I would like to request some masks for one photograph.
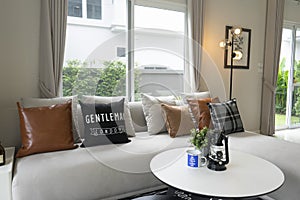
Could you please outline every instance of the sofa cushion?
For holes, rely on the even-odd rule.
[[[140,101],[138,102],[129,102],[128,104],[130,111],[131,116],[133,125],[134,127],[135,132],[143,132],[147,131],[147,126],[145,118],[143,111],[142,102]]]
[[[191,117],[189,112],[189,108],[187,105],[181,106],[172,106],[165,104],[161,104],[161,106],[164,112],[164,118],[166,122],[166,126],[169,134],[172,138],[184,135],[190,135],[190,130],[194,128],[194,124]]]
[[[210,112],[209,108],[207,104],[208,103],[214,102],[215,103],[219,102],[219,100],[216,96],[216,98],[212,98],[196,99],[187,99],[187,101],[190,107],[191,111],[196,123],[196,125],[200,130],[204,128],[204,127],[211,128],[212,128]]]
[[[183,103],[187,103],[187,99],[199,99],[210,98],[210,92],[208,91],[205,91],[203,92],[186,93],[183,93],[181,94],[182,100],[185,102]]]
[[[147,125],[148,132],[151,134],[157,134],[163,132],[167,132],[167,131],[163,117],[162,109],[160,104],[163,103],[170,105],[176,105],[175,97],[174,96],[170,96],[156,97],[145,94],[142,94],[142,100],[143,110],[145,117]]]
[[[18,101],[18,108],[20,120],[20,126],[22,145],[18,152],[16,156],[18,157],[22,157],[37,153],[40,153],[53,151],[71,149],[75,148],[74,143],[72,132],[72,120],[71,101],[64,104],[58,104],[46,107],[41,107],[23,108]]]
[[[82,143],[79,132],[80,133],[79,129],[77,108],[78,103],[77,96],[70,96],[66,97],[46,98],[31,98],[27,97],[21,98],[21,104],[24,108],[35,107],[49,106],[57,104],[61,104],[65,103],[70,100],[72,100],[72,129],[73,133],[74,143]]]
[[[224,131],[225,134],[229,134],[231,133],[244,131],[243,125],[239,112],[236,101],[236,99],[232,99],[222,103],[208,103],[208,107],[209,107],[212,120],[214,128],[220,130]]]
[[[85,128],[84,135],[84,141],[83,143],[86,147],[112,143],[115,144],[125,143],[129,142],[127,135],[125,126],[124,113],[124,98],[119,101],[108,103],[96,103],[88,104],[80,102],[84,123]]]
[[[128,136],[135,136],[135,131],[132,123],[131,114],[128,106],[128,102],[126,98],[122,96],[114,97],[95,96],[93,96],[83,95],[81,100],[82,100],[83,103],[109,103],[113,102],[118,101],[124,98],[125,99],[124,104],[124,117],[126,129],[126,134],[127,132]],[[80,117],[80,114],[79,115]],[[81,122],[81,119],[80,120]]]

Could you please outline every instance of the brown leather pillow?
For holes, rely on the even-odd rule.
[[[75,148],[74,143],[72,132],[72,116],[71,101],[66,102],[68,103],[62,104],[58,104],[46,107],[37,107],[25,108],[21,107],[19,102],[17,102],[20,120],[20,129],[21,135],[22,145],[17,154],[16,157],[22,157],[33,154],[38,153],[55,151],[60,150],[64,150],[71,149]]]
[[[173,106],[165,104],[161,104],[162,109],[164,113],[164,117],[166,122],[166,126],[169,134],[172,138],[179,136],[185,135],[189,135],[190,134],[190,130],[194,128],[194,125],[188,109],[188,106]]]
[[[187,101],[191,109],[191,110],[196,122],[198,122],[198,127],[200,130],[204,128],[204,127],[211,128],[211,119],[209,107],[208,108],[207,103],[215,103],[219,102],[218,96],[214,98],[207,98],[195,100],[196,99],[188,99]]]

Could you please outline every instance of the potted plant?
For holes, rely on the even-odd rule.
[[[195,148],[196,149],[201,151],[205,154],[207,153],[205,149],[204,148],[208,145],[208,141],[207,136],[206,138],[209,129],[206,127],[204,127],[204,128],[200,130],[198,129],[192,129],[190,132],[192,137],[190,141]]]

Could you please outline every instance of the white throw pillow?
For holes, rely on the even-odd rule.
[[[72,127],[74,143],[80,143],[82,142],[80,137],[79,130],[77,114],[77,107],[78,103],[77,96],[67,96],[67,97],[47,98],[31,98],[27,97],[21,98],[21,103],[24,108],[35,107],[49,106],[57,104],[61,104],[65,103],[69,100],[71,99],[72,101]]]
[[[135,132],[134,127],[132,121],[131,114],[129,109],[128,102],[126,98],[122,96],[116,97],[109,97],[97,96],[93,96],[83,95],[82,98],[82,102],[85,103],[109,103],[117,101],[119,101],[123,98],[125,98],[124,107],[124,113],[126,132],[128,136],[130,136],[134,137],[135,136]]]
[[[163,132],[167,132],[165,121],[163,117],[163,112],[161,107],[161,103],[162,103],[170,105],[176,105],[175,97],[173,96],[154,97],[146,94],[141,94],[142,100],[143,110],[145,117],[149,134],[157,134]]]

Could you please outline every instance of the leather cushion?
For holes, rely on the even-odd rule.
[[[172,138],[184,135],[188,135],[190,134],[190,130],[194,128],[194,125],[188,109],[188,106],[184,105],[185,106],[173,106],[165,104],[161,104],[161,106],[165,114],[164,116],[166,123],[167,129],[169,134]]]
[[[216,96],[216,98],[212,98],[194,99],[188,99],[187,101],[191,109],[191,111],[195,119],[196,123],[198,123],[198,127],[200,130],[204,128],[204,127],[211,128],[211,120],[210,111],[208,106],[207,103],[215,102],[219,102],[219,100]]]
[[[45,98],[33,98],[25,97],[21,98],[21,104],[24,108],[33,107],[52,106],[50,105],[61,104],[68,102],[66,101],[72,100],[72,116],[73,120],[72,122],[74,143],[82,143],[79,130],[78,118],[78,114],[77,109],[78,103],[77,96],[67,96],[65,97]]]
[[[71,149],[75,148],[74,143],[72,132],[72,116],[71,101],[66,102],[68,103],[62,104],[58,104],[50,106],[25,108],[21,107],[19,102],[17,102],[20,120],[20,129],[21,135],[22,145],[17,154],[16,157],[22,157],[37,153],[49,152],[54,151]]]

